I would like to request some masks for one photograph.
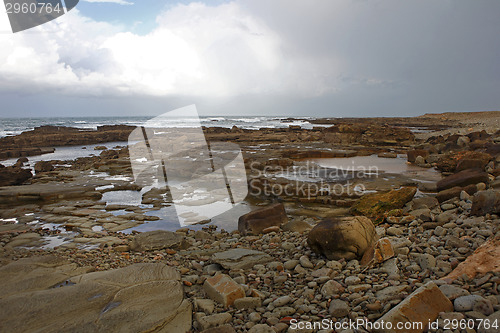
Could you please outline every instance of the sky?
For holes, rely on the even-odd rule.
[[[66,14],[50,22],[22,32],[12,33],[6,12],[0,12],[0,117],[95,116],[152,116],[195,103],[200,115],[266,115],[339,117],[412,116],[439,112],[500,110],[500,0],[406,0],[241,0],[173,1],[151,0],[80,0],[77,6]]]

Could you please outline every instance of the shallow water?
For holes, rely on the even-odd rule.
[[[359,156],[347,158],[329,158],[311,159],[310,161],[317,163],[320,166],[335,169],[346,170],[354,172],[365,172],[382,174],[383,173],[401,174],[420,181],[437,181],[442,178],[441,174],[434,168],[425,168],[414,165],[408,163],[405,155],[400,155],[396,158],[382,158],[375,155],[369,156]]]

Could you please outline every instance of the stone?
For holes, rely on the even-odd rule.
[[[484,170],[484,169],[489,161],[487,157],[482,159],[478,158],[464,158],[459,161],[456,167],[455,172],[459,172],[464,170],[473,169],[480,169]]]
[[[496,213],[500,213],[500,191],[493,190],[487,190],[479,191],[474,194],[472,202],[471,215],[482,216],[488,214]]]
[[[185,237],[177,233],[169,231],[161,230],[157,230],[155,231],[143,232],[133,237],[130,243],[130,249],[137,252],[146,251],[158,250],[167,248],[172,249],[184,249],[190,246],[185,240]]]
[[[264,264],[272,261],[273,258],[269,255],[263,252],[248,249],[240,248],[236,248],[221,252],[215,253],[212,257],[213,261],[219,264],[223,267],[227,269],[247,269],[252,267],[257,264]]]
[[[284,263],[284,268],[288,270],[292,270],[299,264],[299,260],[291,259],[293,260],[289,260]]]
[[[414,210],[409,213],[411,215],[418,219],[419,219],[425,222],[433,220],[432,219],[431,210],[428,208],[422,208],[420,209]]]
[[[52,162],[48,161],[40,161],[36,163],[35,162],[34,170],[36,174],[53,171],[54,169]]]
[[[450,283],[465,274],[472,279],[478,274],[485,274],[489,272],[500,272],[500,235],[490,238],[475,250],[474,253],[467,257],[467,259],[459,264],[454,270],[442,279]]]
[[[330,280],[326,282],[325,283],[321,289],[321,294],[326,298],[343,293],[344,289],[344,288],[341,284],[334,280]]]
[[[482,182],[488,182],[489,178],[487,173],[482,170],[478,169],[467,169],[446,177],[437,182],[437,190],[441,191],[455,187],[462,187],[475,184]]]
[[[302,220],[293,220],[289,222],[281,226],[284,231],[297,232],[302,233],[311,229],[312,227],[310,224]]]
[[[377,222],[382,222],[384,218],[384,214],[389,211],[403,208],[405,204],[413,198],[417,190],[417,187],[403,187],[403,188],[383,193],[375,193],[367,194],[362,197],[351,207],[350,212],[354,215],[362,215],[376,219]]]
[[[337,299],[333,299],[335,300],[332,300],[329,307],[329,311],[330,315],[336,318],[344,317],[348,315],[350,311],[350,308],[348,303],[342,300]]]
[[[291,297],[287,295],[288,296],[283,296],[276,299],[271,303],[276,307],[281,307],[291,302],[292,300],[292,298]]]
[[[426,196],[428,197],[423,197],[415,198],[407,204],[411,207],[411,210],[428,209],[432,209],[438,206],[439,204],[438,200],[434,197],[430,196]]]
[[[32,172],[28,169],[21,168],[20,166],[12,166],[6,167],[0,164],[0,186],[5,186],[20,185],[28,180],[33,177]]]
[[[393,257],[395,253],[391,241],[387,238],[382,238],[377,241],[369,250],[365,251],[364,255],[360,261],[360,265],[365,266],[371,263],[381,263]]]
[[[223,312],[225,313],[220,313],[202,317],[198,319],[198,323],[201,329],[204,330],[211,328],[217,327],[229,322],[232,320],[232,315],[227,312]]]
[[[443,293],[446,297],[452,301],[459,297],[469,295],[470,293],[466,290],[457,286],[449,284],[444,284],[440,286],[439,287],[439,288]]]
[[[134,331],[153,331],[159,327],[170,332],[188,332],[191,328],[191,303],[185,299],[179,273],[173,268],[160,263],[141,263],[114,270],[85,273],[74,264],[57,259],[43,258],[16,261],[0,268],[0,275],[4,283],[14,278],[17,286],[9,290],[2,289],[0,319],[2,330],[9,331],[76,331],[85,332]]]
[[[487,319],[489,323],[488,328],[485,324],[476,331],[479,333],[498,333],[500,326],[500,311],[497,311],[487,317],[486,319]]]
[[[200,311],[201,311],[207,314],[211,314],[214,312],[215,306],[214,302],[212,300],[208,299],[195,299],[194,302],[195,310]]]
[[[256,235],[261,234],[264,229],[275,226],[279,227],[283,224],[287,222],[288,220],[283,204],[277,203],[266,207],[253,211],[241,216],[238,221],[238,228],[239,232],[243,235]]]
[[[261,306],[261,298],[257,297],[244,297],[242,298],[236,299],[234,302],[234,307],[237,309],[253,309]]]
[[[302,267],[307,268],[313,268],[314,266],[311,262],[308,257],[304,255],[299,258],[299,262]]]
[[[422,286],[385,314],[375,323],[380,325],[381,321],[392,323],[392,328],[388,330],[387,325],[382,329],[375,329],[374,332],[379,333],[419,333],[424,332],[426,327],[430,321],[435,321],[438,317],[440,312],[448,312],[453,311],[453,306],[449,299],[441,292],[434,282],[431,281]],[[418,322],[422,323],[421,330],[413,326],[414,329],[396,329],[397,323],[415,323]]]
[[[201,333],[236,333],[235,329],[229,324],[225,324],[225,325],[218,326],[203,330]]]
[[[466,296],[461,296],[456,298],[454,301],[454,307],[455,311],[461,312],[472,311],[476,303],[486,301],[484,298],[478,295],[464,295]],[[488,315],[492,313],[492,310],[491,313],[486,314]]]
[[[239,284],[235,282],[232,278],[224,274],[219,273],[214,276],[207,278],[204,283],[203,288],[205,292],[210,298],[226,307],[233,305],[236,299],[245,297],[245,293],[243,287]]]
[[[265,324],[256,324],[247,332],[250,333],[276,333],[269,325]]]
[[[437,192],[436,198],[440,203],[444,202],[450,199],[457,197],[459,197],[461,193],[465,191],[467,194],[471,195],[477,192],[477,186],[474,184],[464,187],[456,186],[449,189],[443,190],[438,193]]]
[[[426,162],[425,158],[421,156],[417,156],[417,158],[416,158],[414,163],[419,166],[424,165]]]
[[[425,157],[426,159],[429,155],[429,151],[420,149],[416,149],[418,150],[411,150],[407,152],[407,158],[408,162],[412,163],[416,163],[417,157],[421,156],[425,163]]]
[[[424,254],[420,253],[411,253],[410,256],[412,256],[417,262],[422,269],[430,269],[436,267],[436,261],[435,257],[429,254],[425,253]]]
[[[362,216],[350,217],[327,219],[320,222],[309,232],[307,240],[308,245],[315,253],[325,255],[328,259],[338,260],[343,258],[349,260],[362,257],[365,251],[376,241],[377,235],[373,224],[370,219]]]
[[[400,296],[408,287],[405,285],[397,285],[395,286],[390,286],[380,290],[375,293],[376,298],[381,302],[386,302],[390,300]]]

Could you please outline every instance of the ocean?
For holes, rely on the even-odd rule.
[[[64,117],[42,118],[0,118],[0,137],[20,134],[25,131],[31,130],[37,127],[47,125],[74,127],[80,128],[95,129],[99,126],[106,125],[118,125],[122,124],[136,126],[144,124],[147,121],[154,118],[154,116],[146,117]],[[299,125],[306,129],[322,125],[313,125],[307,120],[316,119],[312,117],[300,117],[296,118],[265,116],[202,116],[200,119],[201,125],[209,127],[226,127],[230,128],[234,126],[248,129],[271,128],[285,128],[291,125]],[[168,123],[158,124],[158,127],[192,127],[197,123],[197,119],[184,118],[182,119],[169,119]]]

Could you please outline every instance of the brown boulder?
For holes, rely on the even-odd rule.
[[[455,172],[456,171],[457,172],[469,169],[480,169],[484,170],[489,161],[489,159],[483,158],[484,159],[474,158],[465,158],[461,160],[457,164]]]
[[[19,185],[23,183],[29,179],[33,176],[30,170],[21,168],[20,166],[13,166],[5,167],[0,164],[0,186],[4,186]]]
[[[309,232],[307,242],[310,247],[315,253],[324,255],[330,260],[338,260],[343,258],[349,260],[362,257],[366,250],[370,248],[377,239],[377,236],[374,225],[370,219],[362,216],[348,217],[323,220],[319,223]]]
[[[371,218],[375,218],[377,222],[382,222],[385,213],[391,210],[404,208],[402,207],[413,198],[417,190],[415,187],[403,187],[403,188],[383,193],[374,193],[365,195],[361,198],[352,206],[350,211],[354,215],[363,215]]]
[[[241,216],[238,221],[238,229],[241,234],[244,235],[250,234],[255,235],[261,234],[263,230],[273,226],[280,226],[288,221],[286,213],[283,204],[277,203],[268,206],[264,208],[253,211]]]
[[[470,195],[472,195],[477,192],[477,188],[475,184],[473,184],[463,187],[457,186],[444,190],[440,191],[436,196],[436,199],[441,203],[455,197],[459,197],[461,192],[464,191],[468,193]]]
[[[479,152],[473,151],[461,151],[447,154],[439,159],[436,165],[437,169],[443,172],[455,172],[464,170],[469,169],[475,166],[481,169],[491,160],[491,155],[486,153]],[[458,164],[462,164],[459,171],[458,168]]]
[[[492,190],[488,190],[480,191],[474,194],[471,211],[471,215],[479,215],[477,216],[484,215],[490,213],[500,213],[500,192],[490,189]]]
[[[480,169],[467,169],[469,170],[464,170],[457,173],[444,178],[437,182],[437,190],[440,191],[452,188],[458,186],[465,186],[473,184],[481,183],[482,182],[486,183],[489,181],[489,177],[487,173]]]

